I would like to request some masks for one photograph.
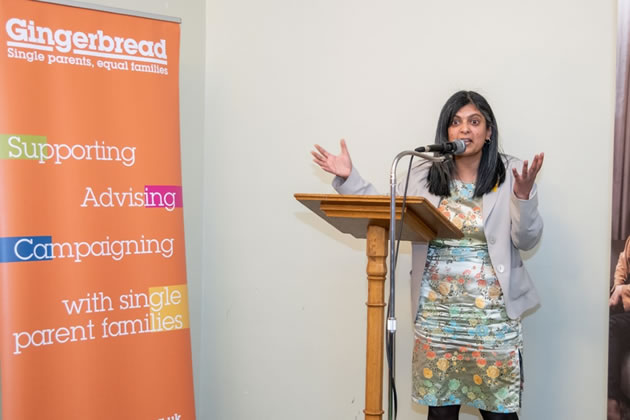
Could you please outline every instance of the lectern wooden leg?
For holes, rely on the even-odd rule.
[[[384,291],[387,267],[386,266],[388,230],[382,226],[370,225],[367,232],[367,252],[368,262],[367,267],[368,289],[367,314],[367,326],[365,407],[364,412],[366,420],[382,419],[383,412],[382,405],[383,393],[382,389],[383,383],[384,331],[384,314],[385,310]]]

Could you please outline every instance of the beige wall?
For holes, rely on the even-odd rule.
[[[201,372],[200,418],[235,419],[362,419],[365,305],[364,254],[362,243],[339,234],[309,213],[291,197],[294,192],[332,192],[329,175],[323,174],[310,162],[308,151],[315,142],[337,151],[338,138],[346,137],[356,166],[384,192],[391,161],[398,151],[431,142],[440,106],[457,89],[475,89],[487,96],[497,114],[504,151],[526,159],[543,150],[547,157],[539,180],[541,209],[546,225],[543,241],[526,262],[540,290],[543,305],[525,318],[525,392],[521,419],[603,419],[605,414],[608,264],[612,126],[614,101],[615,3],[610,0],[569,0],[399,1],[208,0],[207,6],[205,191],[208,199],[204,208],[204,309],[202,347],[207,363]],[[399,266],[398,315],[398,367],[400,419],[423,418],[424,410],[413,407],[409,399],[412,337],[407,294],[409,252],[407,247]]]
[[[539,181],[541,209],[546,225],[542,243],[525,261],[540,289],[543,305],[524,319],[526,386],[522,420],[555,419],[594,420],[605,418],[608,253],[614,80],[615,4],[612,0],[585,0],[383,1],[209,0],[205,1],[99,0],[99,4],[182,17],[181,78],[182,157],[195,383],[199,420],[284,419],[361,419],[363,404],[365,284],[363,243],[337,233],[292,199],[294,192],[331,192],[330,179],[310,162],[308,150],[316,142],[336,151],[338,138],[346,137],[356,166],[384,192],[392,157],[399,151],[431,142],[439,109],[449,95],[459,89],[475,89],[486,95],[495,110],[505,151],[526,159],[543,150],[547,156]],[[408,297],[409,247],[405,247],[399,264],[398,315],[398,359],[399,419],[423,419],[425,411],[409,402],[411,337]],[[467,410],[461,419],[475,419],[474,411]]]

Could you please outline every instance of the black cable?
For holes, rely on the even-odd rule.
[[[393,418],[396,419],[397,415],[397,394],[396,387],[394,379],[390,375],[389,379],[392,385],[393,401]],[[386,339],[386,349],[388,365],[391,367],[392,361],[392,348],[391,343],[390,336],[391,335],[387,334]]]

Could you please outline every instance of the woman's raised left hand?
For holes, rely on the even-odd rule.
[[[513,190],[516,197],[523,200],[529,199],[529,196],[535,181],[535,179],[542,166],[544,158],[544,153],[535,155],[530,168],[527,160],[524,161],[521,173],[520,175],[515,167],[512,169],[514,177],[514,186]]]

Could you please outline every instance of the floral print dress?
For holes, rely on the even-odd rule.
[[[412,364],[412,398],[419,404],[437,406],[461,404],[499,413],[516,412],[520,407],[522,380],[520,356],[522,346],[521,323],[507,316],[503,294],[490,259],[484,233],[481,208],[482,198],[473,198],[475,185],[455,180],[451,190],[451,196],[442,200],[438,209],[465,233],[462,239],[435,240],[430,242],[421,288],[419,306],[415,322],[415,342]]]

